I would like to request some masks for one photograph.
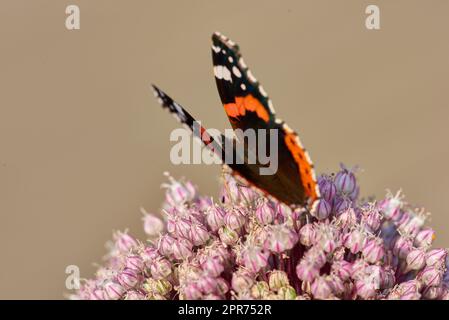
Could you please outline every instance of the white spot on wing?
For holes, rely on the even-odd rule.
[[[243,82],[240,86],[242,90],[246,90],[246,86]]]
[[[226,66],[222,66],[222,75],[224,80],[232,82],[231,72],[229,70]]]
[[[259,86],[259,90],[264,97],[267,97],[268,96],[266,92],[262,86],[260,84]]]
[[[235,66],[233,66],[232,70],[234,75],[239,78],[242,76],[240,70]]]
[[[250,81],[255,82],[257,82],[256,78],[254,77],[250,70],[248,70],[247,73],[247,75]]]
[[[247,66],[244,61],[243,58],[240,58],[239,61],[240,66],[244,69],[247,69]]]
[[[270,112],[274,114],[275,112],[273,105],[271,100],[268,100],[268,105]]]
[[[219,53],[220,51],[220,47],[212,45],[212,48],[215,53]]]
[[[233,63],[233,59],[231,55],[230,57],[229,55],[228,60],[230,63]]]

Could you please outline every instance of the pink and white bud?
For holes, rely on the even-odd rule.
[[[334,208],[334,212],[338,215],[352,207],[352,201],[349,197],[345,196],[336,196],[335,200]]]
[[[192,244],[189,240],[180,238],[173,243],[173,255],[176,259],[181,260],[185,260],[191,257],[193,253],[192,250],[193,245]]]
[[[120,252],[125,253],[126,253],[138,247],[138,242],[131,236],[125,232],[123,232],[117,231],[113,236],[115,242],[115,246]]]
[[[226,226],[224,226],[220,228],[218,232],[220,239],[224,244],[229,245],[234,245],[239,240],[239,236],[237,232],[230,228]]]
[[[308,247],[311,246],[316,243],[316,231],[313,225],[314,224],[309,223],[307,224],[306,224],[300,229],[299,234],[299,240],[301,244]]]
[[[367,278],[365,279],[360,279],[355,281],[355,287],[357,295],[363,299],[367,299],[374,298],[376,295],[376,286],[371,279]]]
[[[267,266],[270,253],[262,248],[257,247],[248,245],[243,249],[241,254],[243,263],[246,268],[250,271],[254,273],[258,272],[261,269]]]
[[[373,208],[369,208],[368,210],[362,213],[362,224],[364,224],[368,229],[370,231],[374,233],[378,231],[381,225],[382,220],[382,216],[380,212],[377,209]]]
[[[364,257],[364,258],[367,262],[372,263],[381,262],[383,259],[385,255],[385,250],[383,246],[382,240],[378,238],[371,238],[373,239],[368,239],[362,249],[362,253]]]
[[[334,274],[344,281],[348,280],[351,276],[352,272],[352,264],[349,262],[344,260],[340,260],[332,263],[331,270],[332,274]]]
[[[332,289],[328,282],[327,282],[325,278],[321,277],[318,277],[312,282],[311,287],[311,292],[314,298],[322,300],[331,298],[332,293]]]
[[[188,300],[199,300],[202,296],[203,294],[197,284],[193,283],[191,283],[189,284],[181,290],[183,293],[184,298]]]
[[[226,213],[222,208],[217,205],[213,205],[207,210],[206,219],[207,222],[212,231],[216,231],[225,224],[225,220],[224,220]]]
[[[430,247],[433,242],[435,238],[435,233],[433,229],[429,228],[425,228],[420,231],[419,231],[414,240],[414,244],[418,247],[425,248]]]
[[[330,213],[331,213],[332,209],[331,205],[323,198],[316,201],[314,208],[311,213],[312,215],[313,216],[319,220],[323,220],[329,217]]]
[[[407,255],[411,251],[413,247],[413,243],[411,239],[407,237],[403,237],[401,236],[399,237],[398,237],[394,245],[393,250],[393,254],[397,256],[402,259],[406,259]]]
[[[287,273],[283,271],[279,270],[274,270],[270,273],[268,282],[271,290],[277,291],[282,287],[288,286],[290,284],[289,281]]]
[[[318,182],[320,193],[323,199],[325,199],[328,203],[332,204],[337,192],[337,189],[334,183],[330,177],[323,176],[319,176]]]
[[[117,277],[117,280],[119,284],[128,289],[133,288],[137,286],[141,280],[141,277],[135,270],[131,269],[125,269],[119,273]]]
[[[357,186],[356,183],[356,179],[354,173],[346,168],[342,166],[342,170],[337,173],[334,180],[337,191],[341,193],[349,195],[355,192]]]
[[[268,201],[261,201],[257,207],[255,213],[255,215],[260,224],[266,225],[271,223],[274,221],[276,213],[275,209],[272,206]]]
[[[422,294],[423,298],[427,299],[428,300],[436,300],[440,298],[443,295],[444,291],[443,287],[427,287],[423,290]]]
[[[249,290],[253,285],[255,281],[253,276],[248,272],[244,270],[237,270],[237,271],[233,273],[232,278],[231,285],[232,283],[232,289],[238,293],[245,292]]]
[[[169,276],[172,272],[172,266],[170,262],[166,259],[162,258],[159,258],[153,262],[151,265],[150,270],[152,277],[157,280],[165,278]]]
[[[443,275],[443,271],[440,269],[433,266],[427,266],[420,273],[418,276],[418,278],[424,286],[438,286],[442,283]]]
[[[203,262],[201,266],[205,273],[206,274],[213,277],[218,277],[224,270],[224,266],[219,257],[212,257],[207,259]]]
[[[425,258],[427,266],[435,266],[437,267],[444,266],[446,261],[447,254],[447,250],[445,249],[434,249],[427,252]]]
[[[163,255],[167,257],[170,257],[173,253],[173,246],[176,240],[176,239],[167,234],[163,234],[159,239],[158,244],[158,251]]]
[[[158,217],[154,215],[147,212],[144,208],[140,208],[140,209],[143,214],[143,218],[142,218],[144,226],[144,232],[148,235],[152,237],[156,236],[160,234],[164,231],[164,222]]]
[[[340,214],[337,218],[337,225],[341,227],[344,230],[349,229],[355,226],[357,222],[357,217],[355,212],[353,208],[349,208],[347,209],[340,213]]]
[[[146,300],[146,298],[144,294],[142,292],[134,290],[128,290],[130,291],[126,292],[124,300]]]
[[[115,281],[109,280],[103,286],[106,298],[110,300],[117,300],[121,298],[124,294],[126,291],[124,287]]]
[[[425,257],[425,253],[423,249],[419,248],[415,248],[410,251],[406,257],[407,267],[408,270],[413,270],[417,271],[422,269],[425,265],[426,264]]]
[[[366,237],[364,233],[358,229],[354,229],[348,233],[344,234],[342,240],[343,238],[343,245],[351,251],[351,253],[355,254],[361,251],[365,243],[366,239]]]
[[[217,286],[217,282],[216,278],[208,276],[204,276],[199,279],[198,278],[197,284],[198,288],[205,294],[208,294],[216,292]]]
[[[265,246],[268,249],[273,252],[280,253],[293,248],[298,241],[299,237],[295,230],[291,227],[285,224],[281,225],[275,225],[271,226]]]
[[[225,222],[226,226],[234,230],[237,230],[244,226],[245,222],[246,222],[246,218],[242,211],[238,209],[232,209],[226,214],[225,218]]]
[[[302,261],[297,265],[296,270],[296,274],[300,280],[308,282],[312,282],[316,277],[318,277],[320,273],[320,269],[315,266],[314,264]]]
[[[189,233],[189,238],[193,243],[193,245],[198,246],[205,244],[210,238],[210,235],[206,227],[198,223],[193,223]]]
[[[404,204],[402,200],[402,196],[400,192],[398,192],[395,196],[389,195],[388,195],[386,199],[385,199],[379,203],[379,209],[383,212],[385,217],[394,221],[399,221],[403,213],[402,208]]]
[[[126,268],[134,270],[137,272],[142,272],[144,268],[144,262],[141,256],[139,255],[128,255],[126,258],[126,263],[125,261]]]

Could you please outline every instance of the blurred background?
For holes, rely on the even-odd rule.
[[[387,188],[395,191],[402,188],[409,202],[422,206],[432,213],[429,224],[437,230],[436,246],[449,246],[449,185],[448,164],[449,70],[449,2],[442,0],[352,1],[310,0],[306,1],[218,0],[159,1],[3,0],[0,5],[0,292],[0,298],[64,299],[66,265],[79,265],[82,277],[91,277],[105,252],[104,243],[111,238],[113,230],[129,229],[131,234],[144,239],[139,206],[158,213],[163,196],[164,171],[170,171],[175,177],[188,176],[204,194],[217,195],[219,166],[193,165],[174,166],[170,162],[170,131],[179,126],[155,101],[149,87],[153,81],[184,105],[208,127],[222,129],[230,127],[219,100],[213,77],[210,53],[210,36],[216,29],[240,44],[245,60],[269,93],[278,114],[297,130],[310,153],[319,173],[337,171],[340,162],[361,167],[359,175],[363,196],[384,196]],[[380,7],[380,30],[366,30],[365,9],[371,3]],[[81,30],[67,30],[65,8],[72,4],[80,6]]]

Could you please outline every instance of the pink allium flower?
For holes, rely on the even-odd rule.
[[[196,299],[296,299],[300,300],[319,299],[449,299],[449,259],[447,249],[430,248],[436,233],[424,224],[427,214],[407,204],[399,191],[396,195],[388,193],[385,199],[375,202],[358,199],[359,190],[354,171],[343,167],[336,175],[324,175],[317,178],[322,198],[312,207],[289,207],[250,188],[241,186],[231,176],[226,176],[217,203],[210,197],[202,196],[190,182],[176,180],[168,175],[169,183],[165,184],[166,198],[160,215],[152,215],[144,211],[143,226],[148,238],[138,241],[126,232],[116,232],[108,246],[109,251],[93,279],[83,281],[74,298],[103,300]]]

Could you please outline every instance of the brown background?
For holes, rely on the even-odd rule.
[[[130,228],[132,234],[142,237],[140,205],[156,213],[163,196],[160,184],[165,181],[162,172],[169,169],[175,176],[185,175],[210,194],[216,195],[219,167],[206,165],[174,166],[169,162],[169,133],[179,125],[159,108],[149,89],[150,82],[155,82],[182,103],[208,127],[223,129],[229,126],[219,102],[213,79],[209,46],[211,32],[219,30],[240,44],[247,62],[272,97],[278,114],[298,130],[314,161],[319,172],[336,170],[340,161],[350,165],[359,164],[364,170],[360,175],[363,195],[383,196],[386,188],[402,188],[411,202],[424,206],[433,213],[430,223],[438,232],[436,245],[449,246],[449,176],[446,171],[449,155],[448,139],[449,45],[449,1],[236,1],[232,0],[146,1],[32,1],[2,0],[0,11],[0,298],[63,298],[66,265],[77,264],[83,277],[91,277],[94,271],[93,262],[99,262],[112,230]],[[364,26],[365,6],[378,3],[381,10],[381,31],[368,31]],[[65,6],[76,3],[81,8],[81,31],[68,31],[65,27]]]

